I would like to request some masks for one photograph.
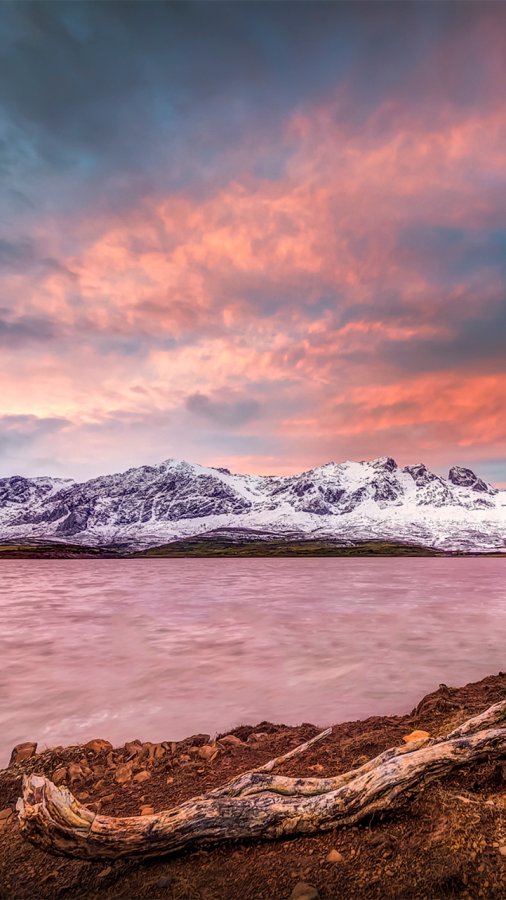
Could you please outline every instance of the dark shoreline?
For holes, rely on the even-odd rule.
[[[450,558],[506,558],[506,551],[495,550],[488,552],[445,551],[416,544],[373,540],[344,545],[333,541],[291,540],[259,540],[235,541],[210,538],[202,539],[198,537],[175,541],[141,550],[135,550],[123,544],[98,546],[93,546],[52,541],[36,540],[24,543],[3,541],[0,545],[0,559],[79,559],[199,558],[240,558],[353,557],[427,557]]]

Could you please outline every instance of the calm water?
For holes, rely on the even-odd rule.
[[[375,714],[404,712],[441,682],[460,684],[506,668],[506,560],[383,559],[195,560],[2,561],[0,565],[0,765],[4,764],[13,744],[30,738],[41,746],[80,742],[100,735],[116,743],[137,737],[146,740],[178,739],[198,731],[214,733],[241,723],[257,723],[263,719],[292,724],[307,720],[321,725]]]

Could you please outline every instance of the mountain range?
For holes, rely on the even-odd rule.
[[[171,458],[157,465],[132,468],[122,473],[102,476],[80,483],[69,479],[13,476],[0,479],[0,538],[5,541],[41,539],[99,546],[118,544],[140,549],[196,535],[218,534],[233,540],[295,538],[350,542],[368,540],[395,540],[451,551],[506,551],[506,493],[485,482],[469,469],[454,465],[446,478],[432,472],[423,464],[400,466],[389,456],[370,461],[325,464],[292,476],[233,475],[228,469],[207,467]]]

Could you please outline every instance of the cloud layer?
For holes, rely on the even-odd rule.
[[[0,443],[3,470],[85,475],[174,456],[254,471],[292,471],[329,460],[394,454],[403,462],[472,464],[497,482],[506,481],[506,106],[506,10],[501,4],[209,3],[83,3],[3,4],[0,56],[0,173],[6,212],[0,227],[0,369],[5,438]]]

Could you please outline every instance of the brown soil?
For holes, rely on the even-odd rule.
[[[356,827],[269,843],[237,843],[146,863],[124,861],[108,864],[64,859],[39,850],[21,839],[15,815],[0,821],[0,897],[5,900],[54,900],[61,898],[215,900],[287,900],[299,880],[314,884],[323,900],[363,898],[421,898],[506,898],[506,837],[506,762],[483,762],[428,785],[397,810]],[[125,748],[96,753],[81,746],[48,750],[0,773],[0,811],[16,804],[23,772],[39,772],[51,777],[57,768],[81,761],[90,773],[68,785],[84,803],[106,815],[139,814],[143,805],[159,810],[170,807],[290,749],[319,732],[313,724],[294,727],[262,723],[254,727],[239,727],[232,733],[246,741],[251,734],[261,732],[266,736],[242,746],[222,748],[212,761],[202,760],[197,750],[208,737],[197,736],[158,748],[159,758],[149,761],[147,744],[134,760],[134,772],[148,770],[151,776],[141,783],[118,784],[114,776],[129,754]],[[334,774],[350,769],[403,740],[402,736],[417,727],[436,735],[447,733],[461,722],[506,697],[506,673],[457,689],[441,685],[438,691],[425,697],[411,714],[401,717],[379,717],[335,726],[330,736],[300,757],[282,766],[283,775]],[[327,853],[335,847],[342,855],[342,862],[326,862]]]

